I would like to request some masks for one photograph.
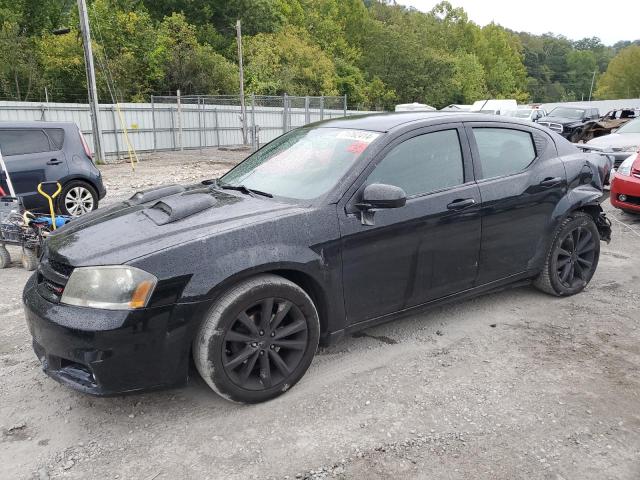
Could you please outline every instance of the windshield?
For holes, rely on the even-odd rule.
[[[292,131],[278,138],[250,156],[220,179],[222,184],[244,187],[278,196],[302,200],[316,198],[328,192],[349,169],[374,140],[382,134],[377,132],[331,128],[301,128]]]
[[[640,118],[638,118],[627,123],[620,127],[616,132],[617,133],[640,133]]]
[[[558,107],[551,111],[548,116],[553,117],[557,117],[573,119],[582,119],[586,111],[582,109],[578,109],[563,107]]]
[[[506,112],[505,115],[508,116],[518,118],[529,118],[531,114],[532,110],[526,109],[521,109],[517,110],[514,110]]]

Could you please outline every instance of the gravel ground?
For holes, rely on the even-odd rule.
[[[29,274],[17,267],[1,271],[0,321],[0,470],[0,478],[221,479],[274,478],[380,479],[393,478],[453,479],[636,480],[640,477],[640,318],[637,299],[640,294],[640,218],[608,209],[614,220],[614,240],[603,248],[599,268],[587,291],[577,296],[558,300],[528,288],[513,289],[438,309],[368,330],[320,351],[303,380],[287,394],[263,405],[247,406],[232,405],[213,394],[195,372],[185,388],[114,398],[92,398],[61,386],[43,374],[32,351],[20,304],[21,289]],[[127,164],[105,166],[103,170],[110,193],[105,204],[156,183],[187,181],[216,176],[244,155],[237,152],[206,151],[142,161],[133,176]]]

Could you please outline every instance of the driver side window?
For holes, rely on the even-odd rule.
[[[388,153],[384,159],[377,165],[368,178],[366,184],[379,183],[392,185],[402,188],[408,197],[427,193],[459,185],[464,184],[463,158],[457,130],[452,129],[420,135],[409,139],[398,145]]]

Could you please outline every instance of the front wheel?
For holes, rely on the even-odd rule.
[[[310,297],[296,284],[276,275],[264,274],[253,278],[237,285],[226,292],[213,305],[195,337],[193,348],[195,364],[201,376],[213,390],[228,400],[244,403],[256,403],[271,399],[285,392],[299,381],[309,367],[318,345],[320,328],[318,314]]]
[[[600,238],[598,230],[591,216],[583,212],[574,212],[557,229],[542,271],[533,283],[537,288],[547,293],[557,296],[567,296],[576,294],[584,289],[593,276],[598,264],[600,249]]]

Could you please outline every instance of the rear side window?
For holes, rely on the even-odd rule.
[[[14,130],[0,130],[0,150],[4,156],[39,153],[44,152],[51,151],[51,147],[47,135],[40,129],[19,129]]]
[[[530,165],[536,156],[532,135],[523,131],[504,128],[473,128],[474,134],[478,148],[483,179],[514,174],[520,172]]]
[[[49,138],[53,147],[57,150],[61,150],[63,146],[64,142],[65,134],[64,130],[60,128],[46,128],[45,131]]]
[[[389,184],[402,188],[408,196],[427,193],[459,185],[464,184],[463,159],[457,130],[445,130],[416,136],[400,144],[390,151],[369,176],[366,184],[379,183]]]

